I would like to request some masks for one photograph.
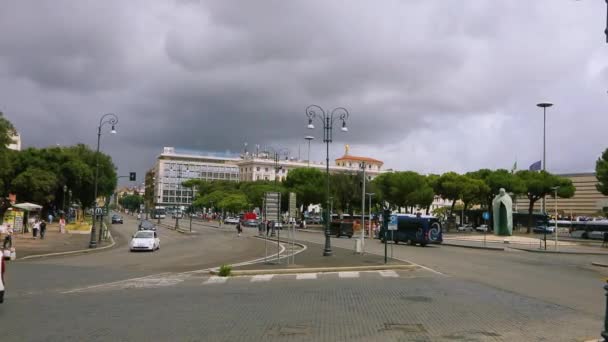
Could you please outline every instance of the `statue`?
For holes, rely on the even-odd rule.
[[[493,215],[494,234],[502,236],[511,236],[513,228],[512,201],[511,197],[507,194],[504,188],[501,188],[498,195],[494,199],[492,203]]]
[[[345,146],[345,154],[344,154],[345,156],[349,154],[350,147],[347,143]]]

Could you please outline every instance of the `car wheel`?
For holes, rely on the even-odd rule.
[[[351,234],[352,235],[348,235],[348,238],[352,238],[353,235]]]
[[[425,242],[423,242],[421,243],[420,244],[421,247],[426,247],[427,245],[427,243]]]
[[[412,246],[415,246],[416,244],[417,243],[413,240],[409,240],[409,244]]]
[[[399,244],[399,240],[395,239],[394,242],[394,244]]]
[[[336,238],[340,238],[342,236],[340,234],[336,234]]]

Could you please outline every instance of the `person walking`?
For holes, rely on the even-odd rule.
[[[65,218],[66,217],[62,216],[61,217],[59,220],[59,224],[60,232],[61,234],[65,233],[65,229],[66,223]]]
[[[53,217],[52,213],[49,213],[48,216],[48,220],[49,224],[52,224],[54,216]]]
[[[3,243],[3,249],[6,250],[12,248],[12,239],[13,229],[11,225],[9,224],[4,229],[4,233],[5,235]]]
[[[46,223],[43,219],[40,223],[40,238],[43,239],[44,239],[46,231]]]
[[[3,285],[5,284],[4,277],[6,266],[4,259],[4,257],[0,258],[0,303],[3,303],[4,301],[5,286]]]
[[[34,239],[37,239],[39,228],[40,230],[40,221],[37,219],[36,219],[33,225],[32,234]]]
[[[237,234],[240,238],[241,234],[241,230],[242,232],[240,222],[236,224]]]

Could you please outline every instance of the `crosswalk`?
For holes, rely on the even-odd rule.
[[[180,273],[164,273],[138,278],[127,279],[125,280],[63,291],[64,294],[75,293],[107,291],[129,289],[147,289],[181,285],[186,286],[219,286],[232,284],[255,283],[268,283],[274,281],[313,281],[337,279],[344,281],[356,281],[360,278],[369,279],[407,279],[423,277],[432,277],[437,275],[423,270],[410,271],[404,270],[381,270],[379,271],[353,271],[285,274],[264,274],[256,275],[223,277],[209,274],[203,271]]]

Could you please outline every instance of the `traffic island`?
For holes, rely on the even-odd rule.
[[[266,260],[262,259],[258,262],[244,265],[234,265],[231,271],[231,276],[272,274],[324,273],[329,272],[358,271],[397,270],[413,270],[419,268],[419,266],[396,259],[388,258],[386,264],[384,256],[366,253],[362,254],[357,254],[352,250],[334,247],[332,248],[333,256],[323,256],[323,245],[306,242],[296,241],[297,244],[307,247],[293,257],[288,258],[284,254],[279,255],[279,260],[277,261],[276,253],[270,254]],[[210,271],[213,274],[218,274],[218,270],[214,269]],[[272,240],[275,244],[277,240]]]

